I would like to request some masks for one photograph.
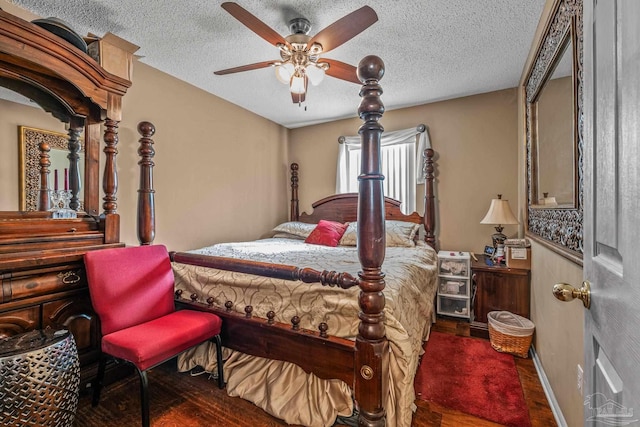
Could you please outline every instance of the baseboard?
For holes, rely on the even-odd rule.
[[[559,427],[567,427],[566,421],[563,415],[558,402],[556,399],[550,384],[535,350],[535,348],[531,345],[530,351],[532,359],[542,386],[555,419]]]

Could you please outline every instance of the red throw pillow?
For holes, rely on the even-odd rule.
[[[348,224],[344,224],[332,221],[320,220],[318,224],[306,239],[304,243],[323,245],[332,247],[336,247],[347,228]]]

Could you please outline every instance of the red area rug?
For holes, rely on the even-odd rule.
[[[489,341],[475,338],[461,337],[433,331],[425,344],[425,348],[415,381],[416,394],[419,399],[436,403],[442,406],[508,426],[519,427],[531,427],[527,408],[513,355],[500,353],[492,349]]]

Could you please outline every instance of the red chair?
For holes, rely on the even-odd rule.
[[[96,381],[93,392],[93,406],[98,405],[107,360],[110,356],[130,362],[137,368],[140,378],[141,413],[143,427],[149,426],[149,406],[147,370],[161,364],[188,349],[207,340],[215,340],[217,350],[218,386],[224,388],[220,332],[222,321],[216,314],[192,310],[174,310],[174,278],[167,250],[163,245],[153,245],[90,251],[85,254],[84,259],[92,304],[100,320],[102,333],[101,354]]]

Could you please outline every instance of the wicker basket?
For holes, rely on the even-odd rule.
[[[523,317],[507,311],[493,311],[488,313],[488,327],[491,346],[497,351],[512,354],[524,358],[528,358],[528,352],[532,339],[535,326],[532,321]]]

